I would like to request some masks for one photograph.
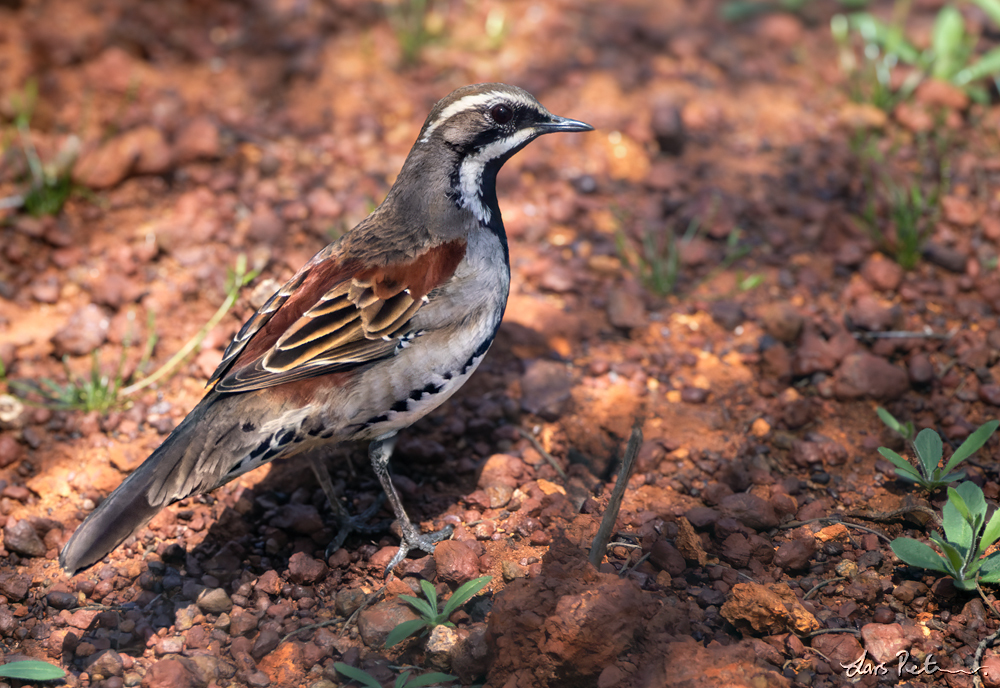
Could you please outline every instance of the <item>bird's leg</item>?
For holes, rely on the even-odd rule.
[[[369,458],[373,468],[392,506],[402,534],[400,547],[387,566],[385,572],[386,577],[403,560],[411,549],[419,549],[432,554],[436,543],[451,536],[453,528],[449,525],[440,531],[424,535],[413,525],[405,511],[400,498],[390,478],[388,466],[396,439],[395,433],[374,439],[369,446]]]
[[[331,477],[324,462],[316,452],[311,452],[309,456],[310,465],[318,480],[338,521],[340,528],[337,534],[327,547],[325,554],[327,558],[341,547],[348,536],[353,532],[374,533],[383,531],[386,527],[386,523],[369,524],[370,519],[377,513],[384,501],[384,495],[380,495],[373,505],[357,516],[351,516],[340,502],[339,496],[335,492]]]

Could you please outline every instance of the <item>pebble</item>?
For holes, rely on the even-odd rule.
[[[34,557],[40,557],[45,555],[47,549],[35,529],[29,521],[23,519],[8,523],[4,528],[4,547],[9,550],[25,556]]]
[[[203,684],[189,665],[180,658],[168,658],[159,660],[150,666],[142,680],[142,688],[202,688]]]
[[[419,618],[410,606],[404,601],[398,598],[384,600],[365,609],[358,615],[358,630],[363,641],[368,647],[379,651],[383,650],[388,633],[401,623]]]
[[[460,585],[479,576],[480,572],[478,554],[466,543],[454,540],[447,540],[438,544],[435,549],[434,556],[437,572],[438,580],[456,585]]]
[[[650,550],[650,555],[649,559],[652,564],[667,572],[672,576],[678,576],[682,575],[686,568],[686,562],[678,549],[672,544],[665,539],[658,539],[653,544]]]
[[[778,520],[774,510],[770,503],[757,495],[746,493],[739,493],[728,496],[721,500],[719,506],[722,511],[748,527],[757,530],[765,530],[778,526]]]
[[[295,582],[301,584],[305,583],[309,584],[322,581],[327,576],[329,569],[325,563],[302,552],[297,552],[290,558],[288,571],[291,579]]]
[[[609,294],[607,304],[607,313],[609,321],[616,327],[624,329],[630,329],[644,327],[647,321],[646,310],[641,298],[621,288],[614,288]]]
[[[871,659],[877,663],[888,663],[896,660],[897,653],[910,648],[911,642],[906,638],[901,626],[896,623],[887,624],[869,623],[861,627],[861,634],[865,647],[871,655]]]
[[[209,159],[218,157],[221,153],[221,147],[218,127],[208,116],[199,116],[188,122],[179,132],[174,145],[173,156],[176,164],[185,164],[200,159]]]
[[[797,309],[788,302],[769,303],[758,311],[758,316],[765,331],[778,340],[787,344],[795,342],[802,330],[804,319]]]
[[[967,259],[966,255],[950,247],[928,241],[924,245],[922,251],[924,258],[930,262],[954,273],[960,274],[965,272]]]
[[[233,608],[233,601],[223,588],[211,588],[203,590],[197,595],[196,604],[201,611],[206,614],[220,614],[230,612]]]
[[[572,372],[565,364],[546,360],[537,360],[529,363],[521,381],[521,407],[525,412],[538,415],[547,420],[554,420],[560,417],[567,407],[573,385]]]
[[[781,544],[777,549],[774,556],[773,563],[786,572],[807,569],[810,565],[816,550],[815,540],[811,538],[799,538]]]
[[[836,371],[834,382],[834,392],[838,399],[843,400],[858,399],[867,397],[882,400],[891,400],[899,397],[909,390],[909,378],[907,372],[882,358],[866,352],[848,355]]]
[[[57,356],[69,355],[74,356],[87,355],[105,343],[110,325],[110,320],[101,308],[94,304],[88,304],[71,315],[64,326],[53,335],[51,340]]]
[[[878,253],[865,260],[861,268],[861,273],[872,286],[880,291],[895,292],[901,283],[904,275],[902,267],[898,263]]]

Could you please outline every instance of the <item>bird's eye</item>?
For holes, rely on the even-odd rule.
[[[504,104],[497,104],[491,108],[490,115],[494,122],[501,125],[509,123],[512,119],[514,114],[511,108]]]

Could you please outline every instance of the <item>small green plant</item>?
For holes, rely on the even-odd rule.
[[[891,430],[900,435],[906,441],[911,443],[916,433],[915,427],[912,421],[901,422],[883,407],[877,407],[876,412],[881,421]]]
[[[913,270],[919,261],[922,246],[927,230],[926,221],[930,213],[929,208],[936,206],[935,199],[925,199],[916,183],[910,185],[908,190],[894,185],[890,186],[890,216],[896,231],[894,258],[900,266],[907,270]]]
[[[69,137],[57,156],[50,164],[42,164],[31,138],[30,123],[38,99],[37,82],[29,80],[20,94],[11,96],[11,104],[16,113],[14,124],[30,174],[30,183],[27,191],[22,194],[0,200],[0,207],[21,207],[35,217],[58,214],[74,190],[70,175],[70,171],[79,151],[79,139],[74,136]]]
[[[49,378],[42,378],[38,381],[29,381],[9,379],[5,370],[0,363],[0,382],[6,382],[12,393],[23,398],[33,394],[41,397],[41,404],[54,409],[107,412],[124,404],[124,398],[168,376],[195,349],[230,310],[238,297],[240,289],[254,279],[260,273],[259,269],[248,270],[246,255],[238,256],[235,269],[229,271],[226,286],[227,297],[205,325],[165,364],[148,376],[123,388],[124,378],[125,350],[129,345],[127,338],[114,375],[103,373],[99,363],[97,351],[92,353],[92,363],[89,375],[77,376],[70,371],[67,358],[63,359],[67,382],[62,384]],[[145,344],[137,370],[142,369],[151,356],[158,338],[155,334],[151,314],[148,329],[150,334]]]
[[[723,4],[720,10],[720,15],[725,21],[734,22],[739,22],[748,20],[763,14],[778,12],[783,12],[795,14],[801,13],[808,5],[813,4],[810,0],[777,0],[770,2],[755,0],[733,0]],[[868,0],[839,0],[839,4],[850,9],[857,9],[866,5]]]
[[[646,232],[641,239],[641,250],[637,250],[621,229],[616,234],[616,245],[620,259],[627,269],[632,270],[646,288],[658,295],[665,296],[673,292],[680,276],[680,251],[682,246],[687,244],[697,235],[700,226],[696,219],[692,219],[682,237],[678,239],[673,230],[668,228],[664,233],[666,246],[651,232]]]
[[[1000,583],[1000,551],[984,557],[985,551],[1000,538],[1000,511],[995,510],[987,522],[987,505],[982,490],[974,483],[967,481],[954,488],[948,488],[948,500],[942,510],[943,537],[935,531],[929,537],[939,547],[940,553],[927,544],[911,538],[896,538],[891,544],[891,548],[898,557],[907,564],[946,574],[954,579],[956,587],[963,590],[974,590],[979,582]]]
[[[422,50],[432,40],[432,33],[428,28],[430,16],[429,0],[398,0],[393,4],[389,6],[389,15],[390,23],[394,28],[402,53],[402,61],[405,66],[414,65],[419,61]]]
[[[78,376],[72,373],[68,364],[68,357],[64,357],[63,362],[67,382],[63,385],[50,378],[42,378],[38,381],[6,380],[11,390],[23,398],[35,393],[42,398],[42,404],[52,409],[107,412],[119,405],[119,392],[122,382],[121,372],[124,361],[124,351],[116,373],[113,377],[102,372],[96,350],[92,355],[90,375]],[[5,379],[5,375],[0,375],[0,379]]]
[[[51,681],[61,679],[66,676],[66,672],[59,667],[44,661],[34,660],[19,660],[0,665],[0,677],[26,681]]]
[[[433,586],[427,580],[421,580],[420,585],[426,599],[422,599],[407,595],[399,596],[421,614],[421,618],[403,622],[390,631],[386,639],[386,647],[390,648],[423,629],[431,629],[438,625],[455,626],[447,620],[454,612],[479,592],[492,580],[492,576],[484,576],[464,583],[453,593],[439,612],[437,594]]]
[[[933,491],[965,477],[965,471],[952,472],[958,465],[983,446],[1000,425],[1000,421],[993,420],[983,424],[962,443],[943,467],[939,466],[943,456],[943,447],[941,437],[933,429],[923,429],[914,439],[912,445],[918,459],[916,468],[890,448],[883,447],[878,448],[879,453],[894,465],[897,476],[902,479],[916,484],[928,492]]]
[[[841,48],[841,62],[857,80],[855,94],[886,110],[908,97],[924,79],[929,77],[949,82],[960,87],[977,102],[989,103],[989,92],[979,82],[985,79],[997,80],[1000,70],[1000,48],[994,48],[977,58],[973,57],[977,38],[966,31],[964,19],[954,4],[947,4],[938,11],[933,28],[930,47],[921,52],[904,34],[903,26],[908,12],[908,3],[898,3],[893,23],[886,24],[867,12],[857,12],[848,16],[836,15],[831,22],[831,32]],[[864,67],[856,70],[856,62],[848,55],[850,29],[860,35],[864,43]],[[895,92],[890,88],[890,73],[901,62],[916,69]],[[1000,3],[996,0],[974,0],[994,22],[1000,24]]]
[[[421,688],[459,679],[455,676],[439,672],[432,672],[410,678],[411,671],[407,671],[397,676],[392,688]],[[356,681],[366,688],[382,688],[382,684],[367,672],[361,669],[356,668],[342,662],[335,662],[334,668],[349,679]]]

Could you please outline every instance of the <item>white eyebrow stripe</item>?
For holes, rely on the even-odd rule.
[[[439,113],[434,122],[429,125],[419,140],[420,143],[426,143],[436,129],[443,123],[455,115],[470,110],[501,101],[515,102],[526,107],[544,110],[537,102],[518,93],[506,91],[491,90],[481,93],[468,95],[463,97],[447,106]]]

